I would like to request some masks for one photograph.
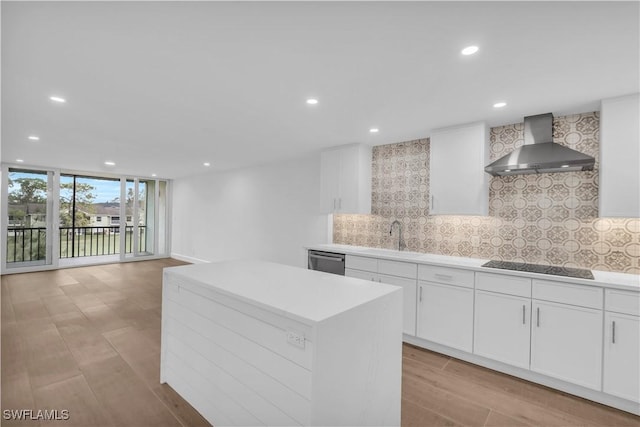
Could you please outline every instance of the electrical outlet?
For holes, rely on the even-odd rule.
[[[305,347],[305,339],[304,335],[293,331],[286,331],[286,338],[288,343],[294,346],[304,349]]]

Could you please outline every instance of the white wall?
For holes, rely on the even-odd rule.
[[[320,157],[316,155],[251,168],[193,176],[175,180],[173,187],[172,233],[172,256],[188,260],[193,259],[209,261],[237,258],[251,258],[277,262],[306,268],[306,252],[303,248],[304,244],[325,243],[327,239],[327,215],[319,215]]]

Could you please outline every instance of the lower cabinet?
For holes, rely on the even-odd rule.
[[[596,390],[601,390],[602,360],[603,311],[601,310],[543,301],[534,300],[532,307],[531,360],[530,370],[546,375]]]
[[[370,258],[363,257],[347,256],[348,265],[360,268],[345,268],[345,276],[384,283],[398,286],[403,288],[403,333],[414,336],[416,335],[416,294],[417,282],[415,277],[417,268],[416,264],[406,263],[384,260],[377,260]],[[376,271],[405,275],[405,277],[401,277],[388,274],[380,274]]]
[[[416,292],[417,290],[416,279],[410,279],[380,274],[378,278],[380,282],[393,285],[398,286],[403,288],[403,332],[406,334],[416,336]]]
[[[468,352],[472,352],[473,332],[473,311],[474,297],[472,288],[420,281],[418,287],[418,305],[417,336],[424,339]]]
[[[612,395],[640,403],[640,317],[629,315],[609,312],[605,312],[605,330],[603,391]]]
[[[478,290],[475,294],[474,345],[475,354],[529,370],[530,359],[531,319],[531,299],[528,298]]]
[[[487,359],[540,374],[607,394],[605,403],[640,415],[640,292],[551,280],[532,279],[516,275],[493,273],[426,264],[416,264],[363,257],[349,256],[345,275],[403,287],[403,333],[428,341],[418,344],[436,351],[448,351],[429,344],[434,343],[476,355],[480,364]],[[612,397],[624,399],[623,403],[611,404]]]

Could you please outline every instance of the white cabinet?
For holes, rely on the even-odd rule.
[[[424,339],[468,352],[472,352],[473,332],[473,272],[443,267],[436,267],[421,265],[419,269],[417,323],[417,336]],[[425,278],[438,281],[424,281]],[[470,273],[471,281],[467,281]]]
[[[398,286],[403,288],[403,333],[414,336],[416,335],[416,291],[417,293],[416,279],[410,279],[379,274],[378,277],[379,282],[388,284]]]
[[[603,392],[629,400],[640,403],[640,311],[639,307],[640,293],[636,292],[627,292],[610,289],[606,291],[605,300],[604,368],[603,383]]]
[[[476,273],[475,307],[474,322],[474,354],[526,369],[529,369],[530,359],[531,313],[531,279],[520,277],[487,273]]]
[[[389,284],[403,288],[403,333],[409,335],[416,336],[416,297],[417,287],[416,283],[417,265],[413,263],[410,263],[365,257],[346,255],[346,261],[345,276],[352,277]]]
[[[488,128],[484,122],[479,122],[435,130],[430,137],[430,188],[431,198],[430,215],[488,215],[488,186],[489,176],[484,172],[484,168],[488,161]]]
[[[321,153],[321,212],[326,213],[370,214],[371,208],[371,147],[359,144],[354,144],[330,149]]]
[[[640,94],[634,94],[626,96],[602,100],[601,107],[599,184],[599,217],[640,217],[640,169],[637,162],[640,157]]]
[[[428,282],[419,282],[419,290],[417,336],[424,339],[468,352],[472,352],[473,316],[473,289]]]
[[[603,330],[603,289],[598,287],[584,286],[575,284],[535,279],[533,283],[532,294],[533,299],[532,310],[531,359],[530,369],[533,371],[596,390],[601,390]]]
[[[550,276],[544,280],[507,272],[493,273],[481,270],[378,259],[374,256],[358,256],[346,255],[346,275],[403,287],[404,338],[407,342],[524,378],[640,415],[640,292],[558,280]]]
[[[605,319],[604,377],[603,391],[609,394],[640,403],[640,317],[609,312],[605,312]]]

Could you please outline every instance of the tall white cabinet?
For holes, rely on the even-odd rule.
[[[600,141],[599,192],[599,217],[640,217],[640,170],[638,163],[640,156],[640,93],[626,96],[602,100],[601,107]]]
[[[323,213],[371,214],[371,169],[372,155],[371,147],[361,144],[352,144],[327,150],[321,153],[321,169],[320,208]]]
[[[430,215],[488,215],[488,189],[489,175],[484,172],[484,167],[488,162],[488,139],[489,131],[485,122],[480,122],[434,130],[430,137],[430,186],[431,198]]]

